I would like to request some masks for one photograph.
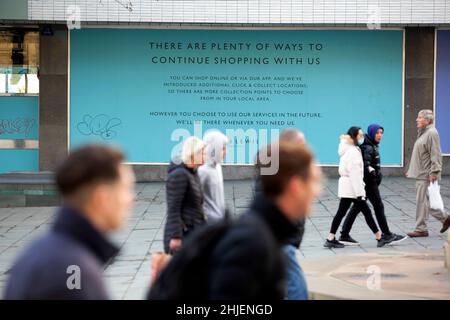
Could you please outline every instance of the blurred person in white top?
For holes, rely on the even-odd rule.
[[[201,182],[204,195],[204,210],[207,216],[208,222],[215,222],[225,218],[226,216],[226,210],[224,188],[222,169],[221,165],[226,156],[228,139],[224,134],[217,130],[213,130],[206,133],[204,137],[206,161],[198,170],[198,174]]]

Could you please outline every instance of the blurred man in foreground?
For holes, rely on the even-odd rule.
[[[92,145],[83,147],[71,153],[58,170],[56,174],[56,183],[65,203],[59,210],[52,227],[44,236],[34,242],[19,258],[13,266],[4,297],[8,299],[108,299],[109,295],[102,280],[104,266],[119,250],[104,237],[107,233],[121,227],[130,213],[134,197],[134,176],[131,168],[121,163],[125,160],[121,152],[109,147]]]

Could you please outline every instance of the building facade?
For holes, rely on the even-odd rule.
[[[386,129],[380,151],[385,174],[402,175],[407,167],[417,133],[415,119],[420,109],[434,109],[444,155],[444,173],[450,173],[450,13],[450,1],[391,0],[387,1],[318,1],[244,0],[240,1],[170,0],[149,1],[91,0],[30,0],[26,1],[3,1],[0,6],[0,172],[51,172],[72,147],[91,142],[111,143],[124,149],[141,182],[165,179],[168,161],[179,151],[180,142],[188,135],[201,135],[210,128],[220,129],[230,137],[230,144],[224,174],[227,179],[248,178],[253,174],[252,161],[257,148],[275,138],[279,129],[295,126],[304,132],[320,163],[330,175],[336,175],[338,137],[354,124],[364,129],[371,123],[379,123]]]

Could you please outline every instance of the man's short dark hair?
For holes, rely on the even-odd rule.
[[[61,164],[56,172],[56,184],[61,194],[65,197],[70,196],[82,188],[91,185],[99,183],[107,183],[116,181],[119,177],[119,169],[120,165],[124,160],[124,156],[122,152],[117,149],[103,145],[86,145],[71,152],[66,160]]]
[[[311,165],[313,162],[313,155],[309,148],[305,146],[290,142],[284,142],[282,141],[278,143],[279,149],[279,168],[275,175],[261,175],[261,181],[264,194],[270,197],[275,197],[280,195],[284,191],[287,184],[293,176],[298,176],[304,179],[308,179],[311,173]],[[269,145],[266,150],[260,151],[265,153],[273,159],[272,150],[277,150]],[[271,166],[270,161],[267,166]]]

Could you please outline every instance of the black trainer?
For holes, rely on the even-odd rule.
[[[395,239],[390,242],[391,244],[398,243],[408,238],[408,237],[404,235],[400,235],[393,233],[394,237],[394,238]]]
[[[395,239],[395,235],[393,234],[387,235],[383,234],[379,241],[378,239],[377,242],[377,247],[383,247],[387,244],[390,244]]]
[[[359,245],[360,243],[354,239],[349,235],[342,235],[342,233],[339,239],[339,242],[344,244],[345,245]]]
[[[343,248],[346,246],[338,241],[339,240],[334,239],[330,241],[331,240],[326,239],[324,246],[326,248]]]

